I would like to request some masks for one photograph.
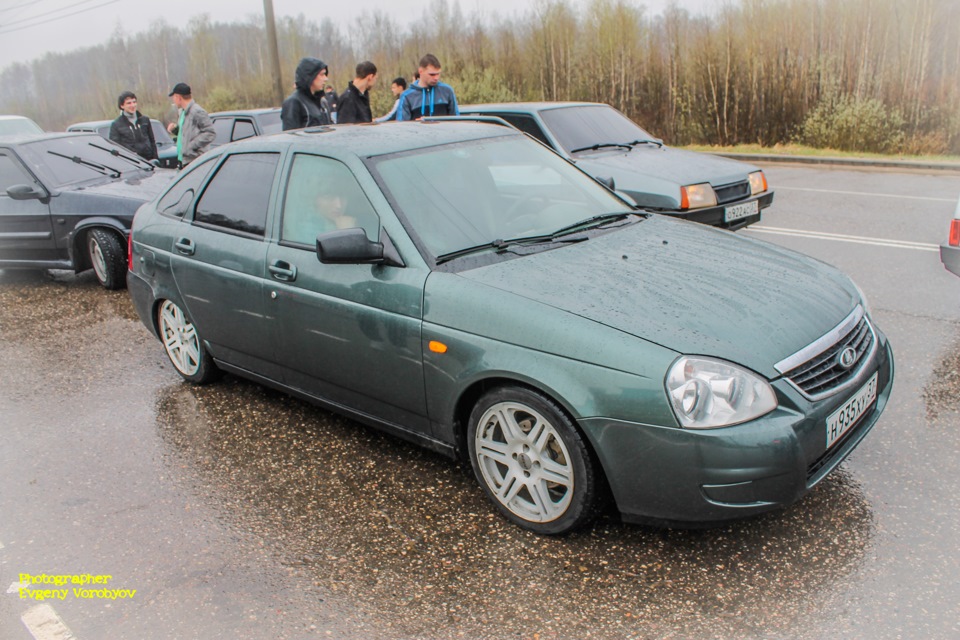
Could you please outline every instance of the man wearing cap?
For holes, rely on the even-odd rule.
[[[322,99],[324,95],[323,91],[327,78],[327,65],[319,59],[305,56],[298,64],[295,75],[295,81],[296,89],[283,101],[281,113],[282,128],[284,131],[312,126],[331,124],[332,118],[326,103]]]
[[[119,95],[118,106],[121,110],[121,115],[111,123],[109,135],[110,140],[134,152],[146,160],[158,160],[158,153],[150,119],[139,112],[137,98],[132,91],[124,91]]]
[[[168,130],[171,134],[177,135],[177,144],[178,160],[181,167],[186,166],[209,148],[215,138],[215,132],[213,124],[207,112],[192,100],[191,88],[185,82],[176,84],[169,95],[173,103],[179,110],[178,124],[169,123]]]

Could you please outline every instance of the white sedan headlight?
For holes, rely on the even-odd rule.
[[[705,429],[728,426],[751,420],[766,414],[777,407],[776,395],[769,383],[750,371],[725,361],[701,357],[682,356],[672,365],[665,378],[665,387],[673,409],[681,425],[686,428]]]
[[[702,183],[700,184],[681,186],[681,210],[700,208],[717,205],[717,200],[715,192],[712,186],[708,183]]]

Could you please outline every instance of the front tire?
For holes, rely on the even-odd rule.
[[[197,330],[180,307],[169,300],[164,300],[159,307],[157,313],[157,324],[161,340],[169,359],[179,374],[187,381],[200,385],[210,382],[219,377],[220,371],[204,347]]]
[[[117,234],[103,229],[92,229],[87,235],[87,247],[90,261],[98,280],[103,287],[110,290],[123,288],[126,283],[126,274],[127,266],[126,255],[123,244]]]
[[[467,437],[471,464],[478,482],[503,515],[516,524],[539,534],[553,535],[566,533],[589,523],[595,515],[598,479],[589,449],[573,422],[553,400],[533,390],[516,386],[492,389],[480,398],[470,415]]]

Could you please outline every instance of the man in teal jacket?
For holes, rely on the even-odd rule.
[[[446,116],[459,115],[459,109],[454,91],[452,87],[440,81],[441,66],[437,57],[432,54],[425,54],[419,62],[419,80],[402,94],[400,100],[400,107],[397,114],[397,120],[415,120],[425,116]]]

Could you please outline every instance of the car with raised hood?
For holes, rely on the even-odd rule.
[[[156,168],[135,154],[92,133],[48,133],[0,137],[0,269],[65,269],[79,272],[93,268],[100,284],[109,289],[123,288],[126,282],[126,250],[127,234],[136,209],[155,196],[169,183],[175,172]]]
[[[958,203],[949,227],[947,241],[940,246],[940,256],[943,266],[952,273],[956,275],[960,275],[960,199]]]
[[[606,104],[575,102],[520,102],[460,106],[461,115],[496,116],[545,144],[592,176],[613,186],[643,208],[727,229],[739,229],[761,220],[761,211],[772,203],[774,195],[761,168],[741,161],[669,147],[614,108]]]
[[[160,197],[139,209],[132,230],[128,287],[139,315],[185,381],[207,383],[223,370],[273,387],[455,458],[467,459],[482,489],[506,519],[540,534],[559,534],[587,524],[609,495],[625,520],[690,526],[739,518],[790,505],[824,479],[871,431],[888,401],[893,379],[892,351],[857,286],[835,268],[778,246],[638,209],[550,150],[510,127],[472,122],[409,122],[384,125],[314,128],[251,139],[214,149],[190,165]]]
[[[155,119],[150,119],[151,126],[158,152],[158,163],[160,167],[176,169],[178,165],[176,143],[171,137],[161,122]],[[113,120],[99,120],[94,121],[75,123],[68,126],[66,130],[70,132],[92,132],[96,133],[106,140],[109,140],[110,130]]]

